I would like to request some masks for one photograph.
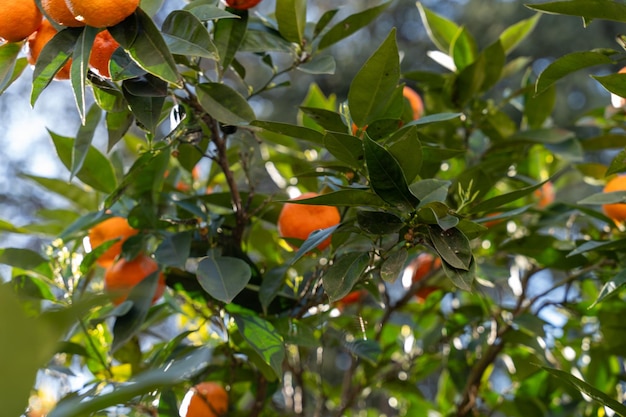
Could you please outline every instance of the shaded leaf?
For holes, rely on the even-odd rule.
[[[198,86],[197,94],[201,105],[212,117],[221,122],[228,125],[234,125],[247,124],[256,118],[253,110],[244,97],[232,88],[222,83],[203,83]]]
[[[387,2],[378,6],[353,14],[349,16],[332,27],[322,36],[318,45],[318,49],[321,50],[326,48],[353,34],[370,23],[389,6],[392,2]]]
[[[329,301],[332,302],[339,300],[347,295],[354,287],[355,283],[359,281],[369,264],[369,254],[360,252],[352,252],[343,255],[337,259],[322,277],[325,292],[329,297]]]
[[[230,303],[246,286],[250,280],[252,273],[250,266],[244,261],[240,259],[232,257],[207,257],[200,261],[198,265],[197,275],[199,283],[206,292],[213,297],[225,303]]]
[[[469,271],[472,260],[472,254],[469,241],[465,235],[459,230],[455,228],[444,230],[437,225],[429,225],[428,229],[430,238],[436,250],[445,262],[454,268]]]

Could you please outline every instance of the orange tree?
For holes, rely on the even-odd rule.
[[[237,10],[211,0],[194,0],[173,11],[157,27],[153,15],[159,2],[143,2],[122,21],[106,28],[120,46],[112,53],[107,72],[89,70],[91,45],[101,29],[91,26],[65,28],[54,23],[58,32],[41,50],[34,66],[31,99],[33,103],[71,58],[68,82],[82,123],[74,138],[49,132],[58,157],[69,173],[65,178],[28,177],[34,182],[67,199],[72,210],[46,211],[30,226],[1,221],[2,231],[44,237],[41,250],[14,246],[0,249],[0,261],[11,267],[10,279],[0,287],[0,402],[6,415],[88,416],[180,416],[217,401],[207,412],[232,416],[527,415],[625,415],[622,358],[626,344],[622,284],[626,283],[623,228],[604,215],[601,206],[624,202],[625,191],[601,192],[609,178],[626,170],[623,108],[598,108],[567,128],[555,126],[550,117],[558,90],[554,83],[571,73],[596,65],[616,65],[623,56],[618,50],[575,51],[553,62],[538,76],[530,70],[531,59],[512,53],[540,21],[541,12],[580,16],[593,25],[598,18],[626,21],[626,5],[608,0],[577,0],[531,5],[538,13],[507,28],[488,45],[478,45],[469,30],[417,3],[422,22],[436,50],[431,55],[441,66],[441,71],[402,70],[412,53],[400,50],[392,28],[349,83],[345,98],[312,84],[299,107],[298,121],[258,119],[258,97],[286,97],[292,90],[284,77],[296,69],[311,74],[332,74],[336,64],[328,48],[373,22],[388,9],[388,2],[338,19],[336,9],[326,10],[316,22],[307,22],[306,0],[276,0],[274,13],[260,16],[236,1]],[[294,242],[282,239],[276,225],[282,205],[305,192],[319,195],[290,203],[338,207],[340,221]],[[0,92],[25,73],[24,34],[0,46]],[[116,232],[92,249],[87,236],[109,218],[123,217],[136,232],[121,236]],[[412,279],[412,263],[423,252],[442,261],[425,279]],[[626,98],[625,74],[596,77],[610,92]],[[402,91],[407,84],[421,94],[425,110],[417,120]],[[121,287],[132,286],[123,302],[104,287],[105,276],[115,273]],[[221,399],[191,398],[204,382],[218,383]],[[137,274],[118,270],[133,259],[148,259],[157,265]],[[93,145],[94,129],[104,124],[109,144],[102,150]],[[56,398],[45,398],[40,380],[52,377]],[[111,266],[96,262],[113,247],[116,252]],[[418,301],[415,294],[427,284],[438,290]],[[293,219],[306,226],[311,220],[304,211]],[[339,302],[353,292],[357,300]]]

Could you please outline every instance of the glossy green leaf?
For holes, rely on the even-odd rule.
[[[197,95],[201,105],[208,113],[218,121],[230,125],[236,125],[247,124],[256,118],[253,109],[242,95],[227,85],[220,83],[203,83],[198,86]]]
[[[232,304],[227,307],[228,311],[232,314],[240,334],[246,341],[265,361],[273,370],[278,379],[282,378],[283,363],[285,359],[285,349],[283,340],[274,327],[270,322],[257,316],[252,312]]]
[[[433,178],[429,178],[412,183],[409,188],[412,194],[416,196],[420,201],[420,206],[423,206],[432,202],[444,202],[447,198],[451,182],[447,180],[441,180]]]
[[[343,255],[337,259],[334,263],[326,272],[322,277],[325,292],[329,297],[330,303],[339,300],[348,294],[354,286],[362,277],[369,263],[369,254],[361,252],[352,252]]]
[[[188,11],[198,18],[199,20],[204,21],[214,20],[221,19],[236,19],[240,17],[235,14],[231,13],[223,8],[217,7],[214,5],[201,2],[191,2],[185,5],[183,9]]]
[[[163,89],[167,86],[164,81],[149,73],[142,77],[125,80],[122,85],[123,94],[131,109],[133,114],[137,120],[144,128],[150,132],[155,133],[161,120],[161,113],[165,100]]]
[[[283,37],[290,42],[302,44],[306,22],[307,9],[306,4],[306,0],[277,0],[276,3],[275,14],[278,25],[278,30]]]
[[[618,173],[625,172],[626,170],[626,148],[619,152],[613,159],[610,164],[608,169],[605,174],[606,176]]]
[[[329,152],[338,160],[355,169],[363,166],[364,157],[362,140],[348,134],[334,133],[327,133],[324,137],[324,147]]]
[[[549,180],[547,180],[534,185],[521,188],[517,190],[490,198],[479,203],[470,209],[470,212],[474,213],[485,212],[489,212],[511,202],[515,201],[528,195],[539,188]]]
[[[97,105],[93,104],[85,118],[84,123],[79,128],[74,144],[72,156],[72,165],[70,171],[72,179],[82,168],[88,153],[90,149],[95,131],[101,119],[102,113],[101,109]]]
[[[543,127],[545,121],[549,119],[556,103],[556,88],[552,86],[535,95],[534,93],[528,92],[525,98],[524,115],[528,124],[528,127],[532,129],[538,129]]]
[[[17,59],[21,50],[21,46],[17,43],[6,43],[0,46],[0,93],[2,93],[11,83],[15,78],[15,74]]]
[[[300,107],[300,110],[314,121],[320,126],[327,130],[335,132],[347,132],[347,127],[343,121],[340,114],[334,111],[322,108],[308,107]]]
[[[465,235],[456,228],[445,230],[436,225],[429,225],[429,236],[435,248],[445,262],[456,269],[469,270],[472,259],[472,254],[469,241]]]
[[[157,248],[155,252],[155,257],[159,264],[167,266],[178,267],[184,269],[190,254],[192,239],[192,234],[189,232],[180,232],[166,237]]]
[[[405,124],[402,129],[407,128],[413,126],[417,126],[419,127],[431,124],[436,123],[444,122],[456,119],[461,117],[463,113],[436,113],[438,114],[427,115],[418,119]]]
[[[285,123],[269,121],[256,120],[251,123],[252,126],[258,127],[273,132],[310,142],[316,145],[322,145],[324,142],[324,135],[317,131],[306,127]]]
[[[255,30],[255,27],[249,27],[245,33],[242,41],[238,48],[238,51],[245,52],[250,52],[262,54],[266,54],[269,52],[296,53],[294,45],[283,38],[280,35],[277,31],[265,28],[262,30]],[[236,70],[241,74],[241,69]],[[237,63],[233,60],[233,64]],[[242,78],[244,77],[240,74]]]
[[[363,140],[363,147],[371,188],[381,199],[392,205],[408,210],[412,209],[420,202],[409,190],[407,182],[401,167],[397,161],[390,152],[383,147],[366,136]]]
[[[540,18],[541,14],[537,14],[529,18],[522,20],[506,28],[500,36],[500,41],[505,52],[507,54],[511,53],[517,46],[529,36],[536,26]]]
[[[151,18],[138,7],[135,13],[119,24],[108,28],[109,32],[120,45],[132,58],[140,67],[149,73],[165,81],[176,85],[180,85],[181,79],[174,60],[161,33]]]
[[[230,66],[246,35],[248,24],[248,11],[238,14],[238,19],[220,19],[215,23],[214,36],[214,41],[217,48],[222,69],[224,71]]]
[[[387,142],[388,150],[394,157],[398,161],[406,179],[410,184],[418,175],[422,166],[423,155],[422,148],[417,132],[417,128],[413,127],[406,129],[402,129],[391,136]]]
[[[224,256],[222,257],[208,257],[201,260],[198,265],[197,275],[199,283],[206,292],[213,297],[225,303],[230,303],[246,286],[250,280],[252,273],[250,266],[243,260],[237,258]]]
[[[360,339],[344,343],[344,348],[356,356],[366,361],[371,365],[375,365],[379,362],[382,350],[378,342],[371,340],[364,339]]]
[[[113,334],[114,338],[110,349],[114,352],[121,348],[134,336],[139,332],[144,324],[160,279],[160,271],[156,271],[143,279],[133,287],[125,301],[132,304],[126,313],[116,318],[113,330]]]
[[[111,192],[116,188],[117,182],[114,170],[108,158],[91,145],[86,153],[84,166],[75,174],[81,181],[97,190],[107,193]],[[60,160],[69,171],[72,166],[72,158],[75,140],[72,138],[61,136],[49,131]]]
[[[337,9],[330,9],[332,10],[325,11],[323,15],[319,18],[315,25],[313,33],[313,37],[315,38],[325,30],[328,25],[332,20],[339,10]]]
[[[604,76],[592,76],[592,78],[596,79],[604,88],[610,92],[622,97],[626,96],[626,87],[624,86],[626,79],[626,74],[614,73],[616,74],[612,74]]]
[[[476,57],[478,50],[475,40],[469,31],[464,26],[457,31],[451,42],[449,54],[453,59],[457,70],[461,70],[472,63],[473,63]]]
[[[351,116],[358,127],[362,127],[383,116],[391,95],[398,85],[400,73],[398,49],[395,37],[396,33],[395,28],[353,78],[348,94],[348,100]]]
[[[606,0],[570,0],[566,1],[560,1],[538,4],[527,4],[526,6],[534,10],[541,12],[553,14],[559,14],[584,17],[589,20],[594,19],[602,19],[622,22],[626,22],[626,5],[618,2]]]
[[[385,10],[392,2],[387,2],[382,4],[351,15],[336,24],[323,34],[318,45],[318,49],[322,50],[346,38],[369,24]]]
[[[537,94],[541,93],[558,81],[568,75],[579,70],[593,66],[611,64],[614,60],[610,57],[618,52],[608,49],[597,49],[597,50],[573,52],[560,57],[551,63],[542,71],[537,79],[535,86],[535,90]]]
[[[298,66],[297,69],[301,71],[306,73],[315,75],[326,74],[334,74],[336,69],[336,64],[335,60],[332,56],[326,55],[318,56],[320,55],[314,57],[309,61]]]
[[[605,204],[626,203],[626,191],[614,191],[612,192],[601,192],[595,193],[584,198],[578,201],[578,204],[588,204],[601,205]]]
[[[382,211],[362,210],[357,210],[357,222],[361,229],[368,233],[376,235],[390,234],[398,232],[405,225],[404,221],[394,214]]]
[[[206,28],[199,19],[190,12],[178,10],[169,14],[163,23],[161,30],[162,30],[164,39],[171,53],[180,55],[204,57],[204,58],[217,59],[218,55],[217,49],[213,41]]]
[[[2,248],[0,251],[0,264],[7,265],[29,271],[33,271],[48,277],[52,279],[52,271],[48,263],[49,259],[36,252],[29,249],[15,248]]]
[[[133,114],[129,111],[125,111],[121,112],[107,112],[105,117],[108,139],[107,151],[110,151],[124,136],[128,131],[132,125],[134,120]]]
[[[34,182],[45,188],[46,190],[56,194],[64,198],[78,208],[91,211],[97,209],[97,198],[90,192],[75,184],[69,183],[65,180],[22,174],[22,177]]]
[[[55,74],[62,68],[71,57],[74,47],[82,33],[82,29],[70,28],[61,31],[54,36],[42,49],[35,65],[33,73],[33,86],[30,99],[31,105],[34,105],[42,92],[50,83],[54,78]]]
[[[298,204],[331,205],[334,206],[359,207],[360,206],[373,207],[377,208],[386,206],[385,202],[379,197],[368,189],[344,189],[320,195],[316,197],[301,200],[297,200]]]
[[[288,265],[293,265],[305,255],[310,252],[314,250],[331,236],[338,227],[337,225],[326,228],[315,230],[311,232],[307,238],[303,241],[298,250],[295,254],[290,260]]]
[[[393,252],[385,260],[381,266],[381,272],[380,270],[381,278],[386,282],[393,283],[401,276],[405,268],[405,265],[408,258],[408,252],[406,248],[400,248],[402,249]]]
[[[75,44],[72,54],[72,61],[70,69],[70,79],[75,102],[78,110],[79,115],[83,124],[86,124],[86,98],[85,93],[87,81],[87,73],[89,65],[89,58],[94,40],[99,30],[89,26],[85,26],[84,30],[82,31]]]
[[[618,294],[618,290],[622,289],[626,284],[626,270],[621,270],[623,271],[618,272],[614,277],[606,282],[601,289],[596,299],[590,307],[590,309],[594,307],[609,297],[613,296]]]
[[[417,6],[419,10],[422,21],[426,28],[428,36],[441,52],[448,54],[453,41],[460,29],[458,25],[451,21],[433,12],[424,6],[421,2],[417,2]]]

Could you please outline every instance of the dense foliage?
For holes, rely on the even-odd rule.
[[[611,69],[624,58],[622,50],[578,51],[553,61],[537,78],[531,70],[532,58],[511,55],[547,13],[578,16],[593,26],[599,18],[626,22],[626,5],[610,0],[577,0],[528,5],[538,13],[509,27],[488,45],[478,45],[469,30],[416,3],[442,70],[402,72],[400,62],[412,56],[399,48],[392,28],[351,81],[346,98],[312,84],[292,122],[260,119],[264,97],[290,95],[289,73],[332,74],[336,70],[331,47],[377,20],[389,2],[337,19],[338,9],[325,11],[315,22],[307,22],[307,0],[277,0],[273,15],[226,8],[216,1],[195,0],[169,14],[158,28],[153,17],[159,2],[144,2],[129,18],[107,29],[121,46],[112,56],[109,79],[88,70],[90,45],[99,30],[90,26],[64,29],[45,46],[33,70],[32,104],[71,57],[71,81],[64,81],[72,91],[83,124],[73,138],[49,132],[59,159],[69,170],[64,178],[29,177],[33,182],[67,199],[69,209],[43,210],[34,224],[19,226],[0,221],[3,232],[38,235],[50,243],[38,251],[17,247],[0,249],[0,262],[12,266],[10,281],[0,287],[0,401],[8,415],[18,415],[43,398],[35,385],[36,375],[54,379],[61,397],[47,416],[177,416],[186,391],[199,381],[219,381],[229,390],[229,416],[305,415],[310,416],[448,415],[565,416],[626,415],[622,358],[626,342],[622,285],[626,282],[623,226],[604,216],[600,205],[625,201],[626,192],[602,193],[603,183],[626,169],[624,109],[605,106],[571,122],[569,127],[555,126],[551,118],[560,78],[595,65]],[[152,305],[159,273],[146,277],[119,306],[103,288],[105,269],[96,261],[115,241],[91,250],[86,239],[90,229],[113,215],[123,217],[140,232],[124,241],[121,254],[128,259],[147,253],[156,260],[168,286],[163,297]],[[281,207],[288,198],[308,191],[321,194],[297,203],[339,207],[341,224],[313,232],[305,242],[281,239],[276,224]],[[0,93],[7,89],[28,65],[20,42],[0,45]],[[442,260],[426,276],[411,280],[411,266],[423,252]],[[607,90],[626,98],[626,74],[595,77]],[[416,119],[402,93],[406,84],[421,94],[426,112]],[[98,149],[91,143],[97,125],[108,131],[108,149]],[[510,79],[522,79],[518,89],[501,88]],[[414,295],[426,286],[437,289],[423,298]],[[316,247],[330,236],[332,245],[321,250]]]

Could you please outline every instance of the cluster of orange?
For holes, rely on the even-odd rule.
[[[56,27],[42,15],[34,0],[0,0],[0,37],[10,42],[19,42],[27,39],[29,47],[28,54],[28,60],[31,65],[35,64],[43,48],[58,32]],[[139,0],[41,0],[41,6],[47,18],[51,19],[58,25],[65,27],[78,27],[87,25],[100,28],[104,28],[119,23],[134,12],[139,4]],[[113,53],[119,46],[107,30],[103,30],[96,35],[89,60],[89,65],[102,76],[110,79],[109,62]],[[70,75],[71,58],[55,76],[56,79],[68,79]]]
[[[132,228],[125,218],[117,216],[109,218],[90,229],[88,237],[92,250],[109,241],[117,239],[115,243],[106,250],[96,261],[99,265],[106,269],[104,282],[106,291],[120,295],[113,300],[116,305],[121,303],[125,300],[132,288],[149,275],[159,270],[158,264],[147,254],[141,253],[132,260],[128,260],[120,256],[122,251],[122,245],[129,238],[139,233],[139,230]],[[161,272],[156,292],[152,301],[156,301],[163,295],[165,288],[165,278]]]

